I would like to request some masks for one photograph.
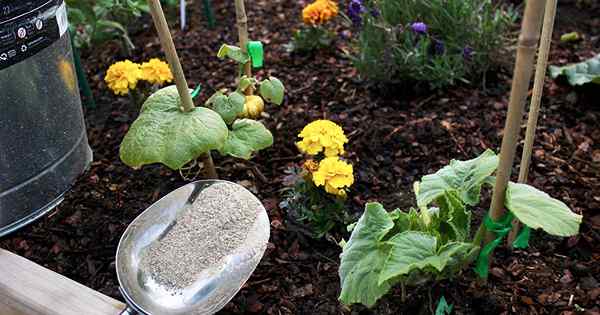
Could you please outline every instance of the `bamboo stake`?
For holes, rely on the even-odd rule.
[[[153,20],[160,39],[161,45],[165,53],[169,65],[174,76],[176,85],[182,104],[182,111],[188,112],[194,110],[195,107],[187,83],[171,34],[163,11],[159,0],[149,0],[148,2]],[[206,177],[213,179],[219,178],[211,156],[210,151],[200,157],[206,170]]]
[[[508,110],[501,147],[499,165],[491,202],[490,215],[491,219],[496,221],[505,214],[504,206],[505,192],[512,170],[516,148],[523,112],[525,99],[526,99],[533,69],[533,64],[541,27],[543,9],[545,2],[544,0],[527,0],[521,29],[521,33],[519,37],[519,43],[514,71]],[[487,231],[485,240],[486,244],[493,240],[495,237],[494,233]]]
[[[526,183],[528,176],[532,150],[539,114],[540,105],[543,92],[543,88],[549,52],[551,44],[553,30],[557,4],[557,0],[547,0],[544,16],[544,21],[542,30],[541,41],[539,49],[532,97],[529,112],[525,139],[520,166],[518,181],[520,183]],[[511,247],[520,229],[520,223],[516,218],[513,222],[513,230],[508,234],[507,242]]]
[[[165,17],[159,0],[149,0],[148,2],[155,27],[158,33],[161,44],[166,56],[167,60],[175,79],[176,86],[182,102],[183,111],[189,112],[195,108],[181,64]]]
[[[245,8],[244,0],[235,0],[236,18],[238,31],[239,43],[241,49],[243,53],[248,53],[247,48],[248,43],[249,39],[248,32],[248,22],[246,13]],[[251,77],[252,73],[251,62],[249,61],[243,65],[243,72],[247,77]],[[252,95],[253,91],[252,87],[248,87],[248,88],[245,92],[246,95]]]

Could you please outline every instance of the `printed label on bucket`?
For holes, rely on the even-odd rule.
[[[56,13],[56,19],[59,30],[59,36],[62,37],[68,29],[68,22],[66,6],[65,2],[63,2],[57,10]]]

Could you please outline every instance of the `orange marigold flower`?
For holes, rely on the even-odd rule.
[[[328,21],[334,17],[338,15],[338,5],[334,1],[330,0],[317,0],[304,8],[302,12],[303,20],[305,24],[313,25],[313,26],[322,24]]]

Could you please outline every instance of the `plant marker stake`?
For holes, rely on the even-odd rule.
[[[180,26],[182,31],[185,29],[187,20],[186,17],[186,5],[185,0],[180,0]]]
[[[247,16],[246,14],[244,0],[235,0],[236,17],[237,23],[239,42],[240,47],[242,51],[247,54],[248,52],[247,45],[248,47],[248,29]],[[251,61],[249,61],[243,65],[243,74],[250,78],[252,75],[252,70]],[[252,87],[248,87],[245,92],[246,95],[252,95],[253,91]]]
[[[216,24],[216,23],[212,7],[210,0],[203,0],[203,11],[206,18],[207,18],[208,24],[209,29],[214,29]]]
[[[165,52],[166,57],[174,76],[175,81],[182,105],[181,110],[185,112],[191,111],[195,108],[188,86],[182,67],[178,57],[174,43],[163,11],[159,0],[149,0],[148,2],[153,20],[158,33],[162,48]],[[213,179],[218,178],[214,164],[211,156],[210,151],[201,156],[203,164],[207,171],[207,177]]]
[[[496,181],[493,191],[492,200],[490,210],[490,216],[493,221],[500,219],[505,214],[504,204],[506,188],[511,174],[523,112],[525,100],[526,99],[533,70],[533,63],[535,55],[541,27],[543,7],[546,1],[542,0],[528,0],[526,4],[517,53],[507,115],[502,142]],[[486,231],[485,245],[496,238],[494,232]],[[490,259],[494,253],[491,251]]]
[[[555,18],[557,5],[557,0],[547,0],[544,16],[544,21],[542,30],[541,41],[539,49],[535,75],[533,92],[529,110],[527,126],[525,139],[520,166],[518,181],[520,183],[526,183],[528,176],[532,150],[539,114],[541,99],[543,92],[544,79],[546,75],[547,64]],[[518,220],[513,220],[513,230],[509,234],[507,241],[510,246],[514,246],[513,243],[519,233],[520,223]]]

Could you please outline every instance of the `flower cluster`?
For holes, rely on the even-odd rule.
[[[308,155],[317,155],[321,153],[326,157],[319,162],[312,159],[308,160],[304,163],[303,167],[310,175],[315,185],[324,187],[327,193],[339,196],[346,196],[346,190],[354,183],[353,170],[352,165],[340,159],[338,156],[344,153],[344,144],[348,142],[343,130],[340,126],[329,120],[317,120],[305,126],[298,136],[303,139],[297,143],[299,150]]]
[[[316,1],[308,5],[303,9],[302,14],[303,19],[304,23],[310,25],[314,26],[323,24],[330,20],[338,15],[338,5],[334,1],[330,0],[316,0]]]
[[[110,66],[105,77],[105,81],[109,88],[117,95],[127,95],[129,91],[135,89],[137,86],[138,81],[143,80],[153,84],[161,85],[173,81],[173,76],[167,63],[156,58],[154,58],[149,61],[141,64],[134,63],[130,60],[120,61],[115,63]]]
[[[303,140],[297,143],[298,148],[304,153],[311,155],[315,155],[323,151],[326,157],[342,155],[344,152],[344,144],[348,142],[348,140],[342,128],[333,122],[328,120],[318,120],[306,125],[299,135]]]

